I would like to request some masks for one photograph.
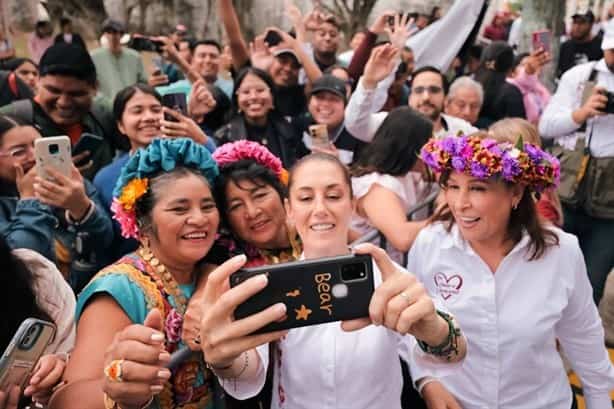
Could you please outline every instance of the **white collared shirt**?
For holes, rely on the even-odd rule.
[[[576,237],[554,228],[561,244],[549,248],[539,260],[528,261],[529,238],[527,234],[501,262],[495,274],[463,239],[456,224],[449,234],[441,223],[422,229],[409,253],[408,270],[415,273],[433,297],[444,303],[446,309],[456,316],[468,342],[469,353],[462,366],[457,372],[439,379],[466,409],[569,409],[571,402],[571,390],[563,365],[556,348],[556,338],[582,381],[587,409],[602,409],[611,408],[609,392],[614,386],[614,371],[604,345],[604,331],[593,300],[582,254]],[[418,362],[413,362],[410,367],[415,380],[432,374]]]
[[[401,409],[400,400],[403,381],[400,367],[399,356],[406,358],[408,354],[417,362],[440,376],[448,374],[458,369],[461,364],[450,364],[438,362],[419,350],[414,337],[400,335],[382,326],[369,326],[359,331],[349,332],[342,331],[340,322],[293,329],[277,343],[274,367],[274,382],[271,409],[371,409],[375,408]],[[268,346],[257,348],[265,369],[268,365]],[[240,387],[253,393],[254,385],[263,383],[264,379],[262,374],[252,385],[244,381]],[[226,389],[231,395],[243,398],[250,397],[243,390]],[[381,276],[377,266],[373,263],[375,286],[381,284]]]
[[[577,132],[583,124],[577,124],[572,117],[573,111],[581,107],[584,84],[588,79],[593,68],[597,71],[596,84],[610,92],[614,92],[614,74],[609,69],[602,58],[597,62],[590,62],[576,66],[565,72],[561,78],[557,89],[543,113],[539,125],[540,134],[543,138],[556,139],[559,144],[569,149],[574,149],[577,138],[583,138],[592,132],[590,147],[592,155],[599,157],[614,156],[614,139],[612,135],[614,128],[614,114],[609,114],[592,118],[587,121],[586,132]]]

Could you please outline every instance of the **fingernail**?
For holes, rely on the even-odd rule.
[[[161,392],[164,388],[164,386],[162,385],[151,385],[150,388],[151,392],[156,393],[157,393]]]
[[[171,355],[167,352],[163,352],[159,354],[159,361],[169,361]]]
[[[279,303],[274,306],[274,311],[277,313],[282,314],[286,313],[287,309],[286,305],[282,303]]]
[[[234,262],[238,264],[243,263],[247,260],[247,259],[245,254],[241,254],[237,256],[235,256],[234,261]]]
[[[260,274],[257,279],[259,284],[263,285],[261,286],[266,286],[268,282],[268,278],[266,274]]]
[[[152,341],[159,342],[164,341],[165,338],[163,333],[158,332],[154,332],[153,334],[152,332],[151,339]]]
[[[157,375],[159,379],[165,379],[165,380],[170,378],[171,377],[171,373],[169,370],[165,369],[164,370],[160,370]]]

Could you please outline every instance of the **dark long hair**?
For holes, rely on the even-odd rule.
[[[115,121],[119,122],[121,120],[127,104],[130,99],[138,92],[148,95],[152,96],[162,104],[162,99],[161,95],[157,92],[155,88],[146,84],[138,83],[124,88],[118,92],[114,99],[113,106],[113,113]]]
[[[220,212],[222,219],[227,226],[227,213],[228,205],[226,195],[226,188],[231,181],[241,188],[242,182],[249,181],[257,186],[262,187],[269,185],[277,192],[282,203],[287,196],[287,189],[272,170],[250,159],[244,159],[225,165],[220,168],[220,174],[216,180],[216,184],[215,189],[217,198],[219,198]]]
[[[529,260],[536,260],[543,256],[548,247],[559,244],[558,236],[551,230],[547,228],[539,218],[535,203],[529,189],[525,189],[522,197],[516,209],[512,210],[507,227],[507,234],[506,239],[510,240],[514,243],[518,243],[521,239],[525,230],[530,237],[529,248],[530,255]],[[454,218],[447,203],[438,208],[434,215],[431,217],[430,222],[444,222],[449,232],[455,222]],[[441,174],[439,181],[440,186],[445,190],[451,173],[448,171]],[[505,182],[508,188],[512,187],[509,183]]]
[[[237,92],[246,76],[250,74],[254,75],[259,78],[266,83],[269,88],[272,97],[273,107],[270,113],[274,114],[276,113],[275,106],[275,98],[276,88],[272,79],[270,75],[265,71],[255,67],[248,66],[241,69],[238,73],[235,79],[232,97],[232,105],[234,114],[237,115],[239,111],[238,102]]]
[[[501,41],[495,41],[490,44],[483,50],[480,65],[475,75],[475,80],[482,84],[484,91],[484,98],[482,111],[492,110],[493,105],[502,85],[505,84],[508,72],[513,68],[514,60],[514,53],[512,47],[505,42]]]
[[[2,297],[0,303],[0,307],[4,313],[1,321],[0,319],[0,349],[4,350],[8,345],[19,326],[26,318],[37,318],[50,321],[48,314],[43,311],[38,305],[36,301],[37,297],[33,290],[33,275],[22,260],[15,256],[12,252],[4,237],[0,237],[0,272],[0,287],[11,296]]]
[[[360,151],[359,155],[353,163],[350,170],[352,176],[360,176],[374,172],[396,176],[404,176],[417,162],[420,149],[428,140],[432,136],[433,130],[432,122],[422,115],[409,107],[403,106],[391,111],[376,132],[373,141]]]

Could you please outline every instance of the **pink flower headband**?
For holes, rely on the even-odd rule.
[[[287,171],[283,168],[281,160],[270,152],[266,147],[256,142],[245,140],[241,140],[233,143],[227,143],[217,148],[212,155],[213,159],[217,162],[219,169],[223,168],[228,165],[241,160],[252,160],[269,169],[279,178],[281,182],[287,185],[288,177]]]
[[[506,181],[513,183],[524,183],[531,189],[538,193],[558,187],[560,176],[560,165],[557,159],[537,146],[523,142],[521,137],[515,146],[509,143],[499,143],[491,139],[484,139],[474,136],[448,136],[441,139],[432,139],[421,149],[421,157],[425,164],[434,172],[455,171],[468,174],[476,178],[485,179],[492,177],[499,177]]]

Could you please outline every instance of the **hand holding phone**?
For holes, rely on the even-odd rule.
[[[534,51],[541,49],[543,49],[546,53],[550,53],[551,51],[552,33],[548,30],[540,30],[532,33],[532,47]]]
[[[239,320],[256,314],[278,303],[286,305],[287,313],[284,319],[267,325],[254,331],[256,334],[330,322],[368,317],[369,313],[369,305],[374,289],[371,255],[345,255],[334,257],[290,262],[241,270],[230,276],[230,286],[235,287],[249,278],[265,275],[268,280],[268,285],[236,308],[234,312],[235,319]]]
[[[328,148],[331,143],[329,138],[327,125],[323,124],[313,124],[308,127],[310,138],[311,136],[312,147],[321,148]]]
[[[6,391],[12,385],[18,386],[22,390],[30,375],[34,367],[47,347],[52,341],[55,335],[56,327],[53,323],[33,318],[28,318],[22,323],[0,359],[0,391]]]
[[[68,178],[70,176],[72,169],[71,143],[68,136],[58,136],[54,137],[44,137],[35,140],[35,148],[36,170],[39,177],[49,180],[53,180],[48,171],[51,168]]]
[[[186,95],[183,93],[171,93],[163,95],[162,100],[163,106],[167,107],[176,111],[185,116],[188,115]],[[166,121],[178,122],[175,118],[170,115],[166,114],[164,115]]]
[[[214,367],[225,367],[232,363],[242,354],[260,345],[275,341],[282,337],[286,332],[282,331],[254,336],[250,334],[268,324],[282,319],[286,314],[286,308],[284,304],[276,304],[269,307],[246,320],[235,320],[234,311],[241,302],[262,291],[268,286],[268,280],[266,276],[260,275],[246,280],[232,288],[228,285],[230,275],[240,269],[245,263],[247,258],[243,255],[232,257],[210,273],[206,282],[202,301],[203,309],[203,315],[201,321],[201,346],[207,363]],[[220,339],[219,334],[227,334],[224,338]]]

